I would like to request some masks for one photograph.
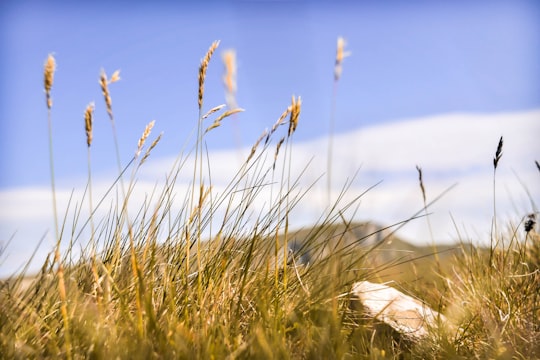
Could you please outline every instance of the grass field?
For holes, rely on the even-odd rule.
[[[409,358],[439,359],[540,358],[540,237],[535,231],[535,214],[514,227],[494,223],[490,248],[477,248],[465,242],[449,247],[415,247],[400,240],[392,233],[401,223],[385,228],[356,223],[342,214],[358,206],[360,196],[348,204],[339,199],[311,228],[290,229],[290,212],[311,190],[299,188],[291,172],[294,132],[301,123],[301,99],[294,96],[274,125],[257,140],[248,157],[224,190],[216,192],[206,158],[205,135],[220,128],[222,120],[243,110],[221,105],[205,111],[204,88],[206,70],[219,43],[215,42],[201,61],[199,71],[197,136],[192,149],[179,155],[162,187],[152,193],[153,202],[132,205],[130,196],[137,191],[137,173],[151,157],[162,136],[152,137],[153,121],[143,131],[132,159],[125,165],[120,159],[117,145],[118,177],[112,180],[110,194],[92,193],[91,158],[94,108],[91,103],[84,112],[88,151],[88,181],[84,200],[91,216],[84,220],[73,214],[75,232],[65,232],[54,201],[57,244],[37,274],[20,273],[0,283],[0,353],[2,358],[73,358],[110,359],[191,358],[214,359],[253,358],[362,359]],[[449,319],[451,325],[434,330],[421,342],[406,341],[392,333],[378,330],[378,324],[351,305],[351,288],[355,281],[385,282],[420,299]],[[44,81],[49,127],[53,125],[52,93],[56,60],[50,55],[45,64]],[[100,83],[113,134],[116,139],[115,119],[109,88],[120,76],[101,73]],[[266,187],[272,187],[265,212],[253,214],[252,209]],[[111,193],[115,199],[105,219],[95,216],[97,210]],[[185,173],[191,176],[189,191],[180,193],[175,187],[179,175]],[[74,256],[78,230],[89,236],[79,255]],[[502,154],[503,138],[494,152],[494,180]],[[51,190],[55,198],[54,159],[51,154]],[[183,204],[181,212],[171,211],[173,202]],[[187,158],[193,159],[194,168],[184,168]]]

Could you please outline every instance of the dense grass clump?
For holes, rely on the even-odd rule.
[[[343,358],[377,359],[386,358],[540,358],[540,239],[535,230],[535,214],[524,221],[526,231],[516,227],[504,234],[494,227],[491,248],[481,249],[465,243],[446,249],[412,247],[393,236],[393,227],[381,229],[351,222],[343,214],[356,208],[361,195],[349,203],[342,200],[348,185],[317,223],[307,229],[290,230],[291,211],[311,190],[301,189],[291,170],[293,139],[301,114],[302,99],[295,97],[271,128],[259,137],[242,166],[224,189],[214,189],[205,146],[205,135],[221,126],[221,120],[243,111],[236,106],[232,73],[227,77],[228,107],[220,105],[204,111],[205,72],[219,43],[214,42],[201,62],[199,69],[197,137],[191,151],[179,155],[162,186],[154,191],[143,204],[133,204],[132,194],[137,191],[136,176],[162,137],[152,137],[153,121],[146,126],[127,165],[122,165],[117,145],[118,176],[107,193],[96,197],[92,190],[91,154],[94,107],[93,102],[83,111],[88,151],[88,182],[84,201],[88,203],[89,215],[83,222],[76,213],[72,231],[64,231],[67,222],[59,223],[54,200],[57,243],[37,274],[19,273],[0,283],[0,353],[3,358],[115,358],[138,359],[165,358],[318,358],[322,359]],[[353,283],[363,280],[387,282],[412,295],[417,296],[449,319],[447,326],[430,330],[429,336],[420,342],[411,342],[364,315],[354,304],[351,292]],[[116,127],[109,85],[120,79],[117,71],[110,78],[102,71],[99,82],[116,144]],[[49,127],[53,127],[52,96],[55,62],[51,55],[45,65],[45,88]],[[192,176],[188,190],[176,188],[181,173]],[[113,204],[104,218],[98,217],[96,211],[109,202]],[[52,190],[55,194],[52,137],[50,141]],[[254,212],[255,204],[264,196],[265,212]],[[231,54],[224,56],[230,73],[235,68]],[[427,207],[421,171],[418,167],[426,212]],[[502,137],[494,166],[501,160]],[[75,255],[75,247],[86,237],[79,254]],[[394,250],[410,250],[411,257]],[[172,210],[181,202],[181,211]]]

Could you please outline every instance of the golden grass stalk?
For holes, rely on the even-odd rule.
[[[142,149],[147,139],[150,134],[153,127],[154,127],[155,121],[156,120],[152,120],[151,122],[147,124],[143,133],[138,141],[137,148],[135,155],[137,157],[139,156]]]
[[[292,98],[290,114],[289,127],[288,135],[289,137],[293,134],[297,127],[298,123],[298,119],[300,114],[301,108],[301,98],[296,99],[294,95],[293,94]]]
[[[56,68],[56,63],[55,59],[52,54],[49,54],[45,63],[44,68],[44,87],[46,95],[46,103],[49,110],[52,106],[52,100],[50,94],[53,85],[54,79],[54,75]]]
[[[235,109],[228,110],[219,116],[205,131],[205,133],[209,132],[211,130],[220,126],[222,120],[234,114],[245,111],[244,110],[244,109],[239,108],[235,108]]]
[[[56,193],[55,189],[54,166],[53,141],[52,134],[52,123],[51,110],[52,106],[51,91],[54,80],[54,75],[56,68],[56,61],[52,54],[49,54],[44,65],[44,88],[46,95],[46,102],[48,110],[48,125],[49,147],[49,162],[51,178],[51,185],[53,201],[53,208],[55,227],[55,234],[57,241],[59,238],[59,231],[57,210]]]
[[[122,189],[122,193],[125,198],[125,192],[123,180],[122,175],[122,166],[120,156],[120,152],[118,142],[118,138],[112,108],[112,100],[110,94],[109,88],[109,84],[116,82],[120,80],[120,75],[119,77],[120,70],[116,70],[109,81],[106,74],[102,68],[100,75],[99,82],[105,102],[107,111],[111,124],[114,142],[116,155],[117,165],[119,173],[120,183]]]
[[[198,94],[198,102],[199,110],[203,109],[202,108],[204,92],[204,83],[209,62],[213,54],[219,45],[219,41],[214,41],[211,45],[206,54],[204,58],[203,58],[199,67],[198,81],[199,85]]]
[[[237,87],[237,75],[236,52],[232,49],[227,49],[222,54],[222,59],[225,69],[223,77],[223,81],[225,88],[225,96],[227,104],[230,109],[233,109],[237,107],[236,97]]]
[[[85,129],[87,141],[87,146],[90,147],[93,139],[93,123],[94,103],[91,103],[87,105],[84,116],[85,122]]]
[[[195,194],[197,174],[198,172],[199,191],[202,191],[203,187],[203,164],[202,160],[203,146],[203,123],[202,112],[204,93],[204,84],[207,70],[211,57],[219,45],[219,41],[214,41],[209,48],[206,54],[200,63],[198,77],[198,102],[199,116],[197,124],[197,136],[195,154],[195,165],[193,169],[193,181],[191,190],[190,205],[190,209],[194,209]],[[201,212],[199,207],[197,226],[197,234],[196,238],[197,244],[197,256],[200,257],[199,250],[200,249],[199,245],[201,233]],[[202,292],[200,274],[200,269],[198,269],[198,284],[199,296]],[[186,248],[186,255],[189,260],[189,244]],[[186,238],[186,242],[190,244],[190,239],[188,235]],[[185,281],[188,281],[187,276]]]
[[[91,229],[91,236],[92,250],[93,252],[92,257],[93,265],[95,268],[95,248],[94,235],[95,231],[93,219],[93,202],[91,174],[91,153],[90,148],[92,143],[93,137],[93,122],[94,110],[95,106],[93,102],[88,104],[85,110],[84,116],[85,124],[85,129],[87,141],[87,145],[88,153],[87,151],[88,163],[88,190],[89,209]]]

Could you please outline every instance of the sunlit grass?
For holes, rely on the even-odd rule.
[[[290,229],[289,222],[293,208],[313,191],[302,188],[291,169],[294,158],[294,133],[301,122],[301,100],[295,96],[269,131],[264,131],[229,183],[219,191],[215,190],[205,144],[207,132],[220,131],[221,121],[242,109],[219,106],[204,110],[204,82],[217,42],[212,45],[200,64],[198,95],[199,118],[194,120],[197,136],[191,150],[179,155],[161,186],[157,186],[142,204],[133,204],[139,171],[150,158],[162,135],[152,136],[153,121],[143,129],[132,158],[123,166],[118,155],[119,173],[105,194],[96,194],[92,189],[90,145],[92,136],[93,105],[84,112],[88,151],[88,190],[85,194],[90,218],[81,220],[77,206],[72,212],[73,231],[65,231],[69,216],[58,223],[57,243],[36,275],[22,272],[0,283],[0,354],[5,358],[121,358],[132,359],[165,358],[354,358],[369,359],[392,358],[540,358],[540,240],[535,231],[535,214],[505,231],[494,227],[491,249],[481,249],[465,243],[443,249],[413,247],[394,237],[392,231],[411,219],[382,230],[359,224],[346,217],[360,206],[361,194],[346,203],[349,182],[316,224],[304,229]],[[353,283],[364,280],[386,282],[420,299],[450,319],[447,327],[432,330],[424,342],[410,342],[363,315],[354,305],[350,293]],[[116,133],[106,75],[101,74],[101,85],[116,144]],[[54,124],[51,99],[52,79],[48,84],[46,67],[45,82],[49,125]],[[177,188],[179,175],[185,173],[192,177],[187,191]],[[419,168],[424,207],[416,213],[429,215],[424,186]],[[81,243],[80,233],[88,234],[88,244]],[[104,217],[95,215],[106,206],[110,206]],[[497,149],[497,165],[502,165],[501,150]],[[264,211],[255,205],[262,200]]]

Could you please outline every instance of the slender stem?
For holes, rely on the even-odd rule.
[[[53,202],[53,209],[55,228],[55,240],[59,242],[59,231],[57,209],[57,205],[55,185],[54,166],[53,141],[52,128],[52,123],[51,110],[49,107],[48,112],[48,125],[49,147],[49,163],[50,167],[51,183]]]
[[[494,245],[494,235],[496,238],[497,234],[497,225],[496,202],[496,168],[494,168],[493,175],[493,216],[491,232],[490,237],[490,257],[489,259],[490,271],[493,263],[494,246],[497,244]]]
[[[87,154],[88,162],[88,174],[89,208],[89,212],[91,231],[92,255],[93,258],[95,255],[96,247],[94,235],[95,234],[95,230],[93,218],[93,202],[92,187],[92,183],[91,178],[92,180],[91,171],[91,151],[89,146],[88,148]]]
[[[122,172],[123,174],[120,155],[117,133],[115,124],[114,117],[111,113],[110,118],[113,135],[116,157],[117,165],[119,173],[121,189],[122,189],[122,194],[125,199],[126,194],[123,181]]]
[[[336,79],[334,82],[332,100],[332,104],[330,120],[329,127],[328,141],[327,162],[327,205],[329,209],[331,205],[332,172],[333,150],[333,141],[334,133],[336,104],[337,90],[337,85],[338,83]]]

